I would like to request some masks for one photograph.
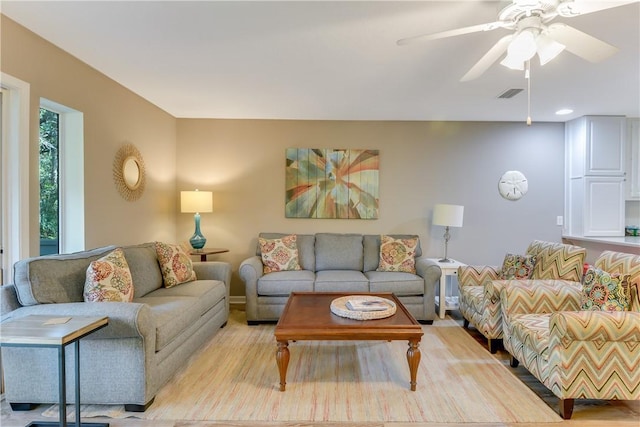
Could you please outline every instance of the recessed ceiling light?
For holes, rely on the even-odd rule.
[[[564,109],[557,110],[555,114],[558,115],[565,115],[570,114],[574,111],[571,109],[566,108]]]

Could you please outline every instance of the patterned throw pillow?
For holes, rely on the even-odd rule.
[[[297,235],[289,235],[278,239],[268,239],[260,237],[259,242],[263,266],[263,272],[266,273],[281,271],[301,270],[297,245]]]
[[[628,310],[629,304],[629,287],[628,283],[629,275],[611,274],[605,271],[592,267],[587,270],[583,279],[582,302],[581,310],[608,311],[621,311]]]
[[[179,284],[191,281],[196,280],[196,274],[193,268],[192,260],[180,245],[176,245],[159,242],[155,242],[156,252],[161,271],[165,288],[170,288]]]
[[[132,302],[134,295],[134,289],[130,270],[122,249],[118,248],[103,257],[91,262],[86,272],[86,278],[84,288],[83,297],[85,302],[103,302],[107,301],[118,302]]]
[[[415,264],[415,259],[418,242],[418,238],[396,239],[390,236],[382,235],[381,240],[379,265],[377,271],[401,272],[416,273]]]
[[[536,257],[533,255],[526,255],[506,254],[503,263],[502,268],[499,274],[499,278],[503,280],[520,279],[527,279],[531,278],[536,262]]]

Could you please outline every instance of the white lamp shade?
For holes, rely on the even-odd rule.
[[[463,221],[464,206],[456,205],[442,204],[438,204],[434,206],[433,215],[433,224],[439,226],[462,227]]]
[[[181,191],[181,213],[208,213],[212,212],[212,192],[195,190],[196,191]]]
[[[537,49],[538,57],[539,55],[540,65],[542,66],[552,60],[564,50],[566,46],[552,39],[541,32],[536,39]]]

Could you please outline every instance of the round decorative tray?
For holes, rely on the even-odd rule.
[[[354,295],[336,298],[332,301],[330,307],[332,313],[342,317],[358,320],[367,320],[380,319],[392,316],[396,311],[396,304],[392,301],[381,297],[366,295]],[[349,308],[347,304],[348,302],[352,302],[377,305],[381,304],[387,306],[387,308],[368,311],[369,310],[354,310]]]

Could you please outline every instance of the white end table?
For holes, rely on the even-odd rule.
[[[80,350],[79,343],[80,339],[108,325],[108,317],[100,317],[78,316],[69,317],[40,315],[29,315],[21,318],[10,319],[0,323],[0,346],[11,347],[45,347],[58,348],[59,389],[59,422],[35,421],[31,423],[26,427],[33,427],[54,426],[67,427],[66,406],[66,383],[65,346],[74,343],[75,363],[75,412],[76,416],[75,425],[79,427],[108,427],[109,423],[82,423],[80,416]]]
[[[436,303],[439,307],[439,316],[441,319],[445,317],[446,310],[458,309],[458,297],[452,296],[447,296],[447,279],[457,275],[458,268],[467,264],[451,259],[450,262],[444,262],[437,258],[429,258],[438,264],[441,270],[439,297],[436,297]]]

